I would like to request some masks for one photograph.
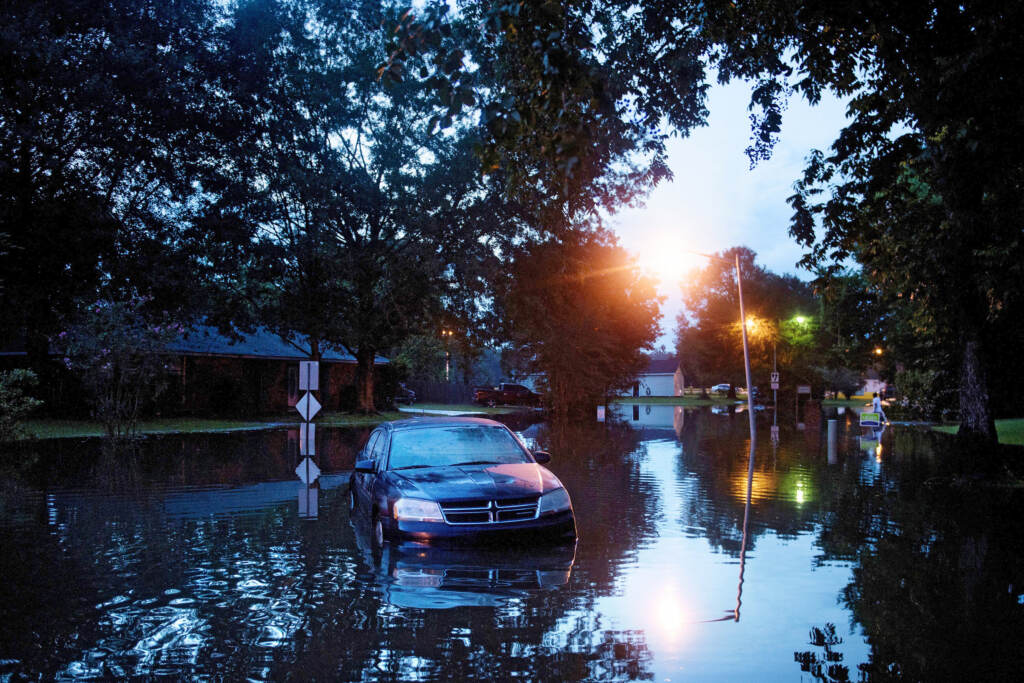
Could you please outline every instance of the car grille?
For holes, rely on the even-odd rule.
[[[472,500],[444,502],[440,504],[445,520],[449,524],[490,524],[515,522],[536,519],[539,496],[530,496],[521,498],[498,500]]]

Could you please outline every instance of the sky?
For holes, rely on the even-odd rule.
[[[785,112],[781,134],[771,159],[750,170],[745,150],[750,141],[749,86],[739,81],[726,85],[715,85],[708,93],[709,124],[685,138],[674,137],[668,141],[668,163],[675,176],[672,182],[663,183],[650,194],[644,207],[625,210],[610,218],[609,225],[618,235],[621,244],[638,258],[640,265],[660,278],[659,293],[666,297],[662,307],[661,335],[654,344],[673,351],[675,321],[682,308],[679,280],[692,268],[703,266],[707,259],[687,254],[685,250],[713,253],[741,244],[755,250],[759,264],[778,274],[792,274],[807,280],[810,274],[795,266],[803,251],[787,233],[791,211],[786,201],[802,171],[805,158],[812,149],[827,149],[845,123],[845,104],[827,95],[815,108],[795,96]]]

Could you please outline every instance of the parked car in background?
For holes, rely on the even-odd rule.
[[[403,382],[398,382],[395,392],[394,399],[395,404],[401,404],[412,405],[416,399],[416,393],[407,387]]]
[[[711,389],[712,393],[726,393],[730,390],[731,386],[729,383],[722,383],[714,385]]]
[[[540,395],[519,384],[504,383],[496,387],[474,387],[474,402],[481,405],[493,406],[500,405],[525,405],[534,406],[539,405]]]
[[[570,496],[556,476],[540,464],[550,461],[549,453],[529,450],[506,426],[494,421],[476,418],[419,418],[385,423],[375,429],[357,458],[350,482],[350,508],[370,522],[370,537],[377,547],[390,537],[403,537],[418,540],[442,539],[483,540],[528,534],[571,541],[577,533]]]

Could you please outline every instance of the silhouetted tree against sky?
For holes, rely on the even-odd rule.
[[[46,358],[46,340],[74,310],[79,298],[125,300],[135,295],[152,297],[152,307],[181,312],[195,304],[199,284],[213,262],[207,257],[225,242],[244,240],[244,235],[194,230],[222,174],[232,166],[226,157],[227,142],[236,143],[256,127],[239,93],[243,77],[232,62],[239,51],[232,8],[203,0],[163,3],[129,0],[114,3],[89,0],[43,3],[13,0],[0,9],[0,56],[0,270],[0,305],[5,311],[0,327],[3,338],[24,336],[33,359]]]
[[[575,231],[564,233],[562,237],[520,247],[511,253],[507,276],[497,286],[496,301],[505,332],[518,356],[525,362],[525,373],[542,373],[540,384],[551,407],[563,415],[589,411],[605,398],[630,385],[648,361],[642,350],[650,349],[657,334],[658,299],[652,279],[642,274],[627,252],[606,232]]]

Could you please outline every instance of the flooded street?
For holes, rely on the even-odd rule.
[[[375,552],[364,524],[349,518],[348,475],[367,429],[320,429],[317,464],[323,473],[310,488],[297,478],[297,430],[149,438],[137,455],[104,454],[96,441],[53,441],[26,448],[23,478],[0,486],[0,678],[74,679],[147,676],[322,680],[847,680],[1007,680],[1016,676],[1024,617],[1024,498],[1017,489],[951,485],[939,436],[910,429],[889,429],[878,439],[860,430],[850,414],[839,415],[839,448],[829,454],[823,417],[798,425],[781,417],[777,444],[770,434],[771,412],[762,412],[748,507],[748,415],[666,406],[620,406],[609,422],[564,426],[511,424],[525,440],[553,453],[551,467],[572,495],[580,538],[574,547],[460,548],[389,544]]]

